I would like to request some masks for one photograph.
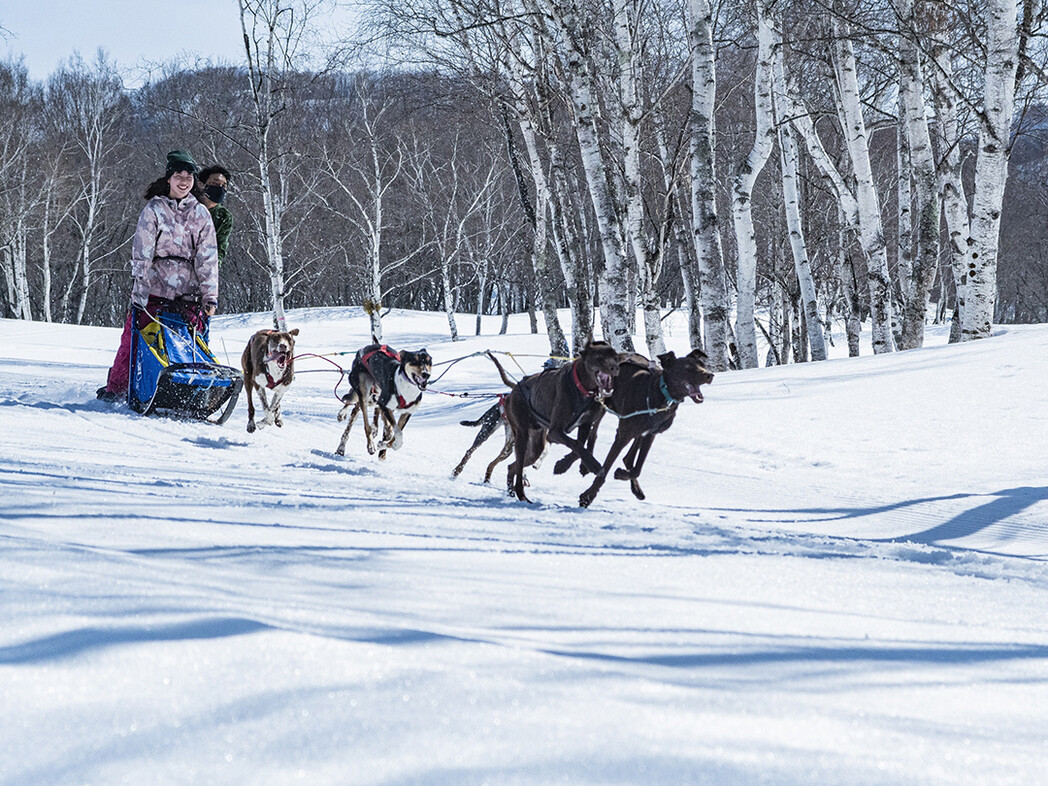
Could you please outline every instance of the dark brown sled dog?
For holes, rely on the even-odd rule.
[[[612,393],[605,406],[619,417],[614,441],[602,466],[588,489],[580,495],[580,506],[589,506],[602,486],[611,467],[624,447],[632,442],[623,460],[626,469],[615,470],[615,479],[630,480],[632,493],[639,499],[645,498],[638,479],[655,436],[669,429],[674,420],[678,404],[687,397],[700,404],[703,400],[700,385],[712,383],[714,375],[704,367],[708,356],[696,348],[683,358],[677,358],[672,351],[659,356],[661,370],[630,360],[622,363]]]
[[[611,394],[613,381],[619,370],[619,355],[608,343],[599,341],[588,343],[573,363],[526,377],[519,382],[506,400],[506,416],[513,432],[515,459],[508,469],[507,486],[521,501],[529,501],[524,492],[524,468],[536,462],[547,448],[547,441],[567,445],[593,473],[601,470],[587,443],[594,418],[601,410],[600,400]],[[579,433],[577,439],[568,435],[577,429]]]

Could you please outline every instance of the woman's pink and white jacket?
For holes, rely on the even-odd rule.
[[[204,304],[218,304],[218,257],[215,230],[209,211],[194,197],[188,194],[180,203],[166,196],[157,196],[150,199],[140,214],[132,245],[132,275],[134,279],[132,302],[144,308],[150,295],[172,300],[181,296],[190,299],[198,299]]]

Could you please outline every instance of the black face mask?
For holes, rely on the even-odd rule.
[[[216,185],[208,185],[204,187],[204,192],[211,201],[221,204],[223,201],[226,194],[226,190],[224,187]]]

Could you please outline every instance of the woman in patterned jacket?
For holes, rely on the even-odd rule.
[[[216,312],[218,301],[218,258],[215,229],[209,212],[194,194],[196,163],[186,151],[174,150],[168,154],[165,176],[152,183],[145,194],[147,202],[139,217],[132,245],[132,308],[125,324],[121,342],[106,385],[97,391],[98,398],[112,402],[125,395],[128,384],[132,333],[136,316],[144,324],[167,301],[178,301],[188,317],[200,331],[206,331],[208,319]]]

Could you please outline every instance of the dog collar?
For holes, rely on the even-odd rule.
[[[578,374],[577,367],[578,361],[576,360],[572,365],[572,377],[575,384],[579,391],[586,397],[593,397],[596,393],[596,391],[588,391],[582,384]]]
[[[666,384],[664,376],[660,376],[659,387],[662,394],[666,400],[667,404],[670,405],[679,404],[681,400],[673,397],[670,393]]]

